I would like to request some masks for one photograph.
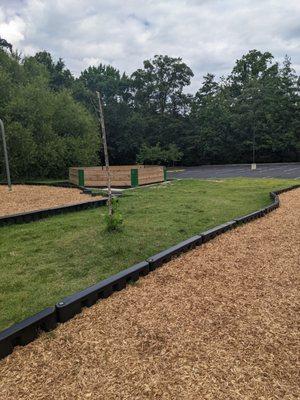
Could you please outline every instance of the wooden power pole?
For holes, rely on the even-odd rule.
[[[5,163],[7,176],[7,180],[9,191],[13,190],[12,189],[10,172],[8,156],[7,149],[5,134],[4,125],[2,120],[0,118],[0,127],[2,135],[3,146]]]
[[[98,104],[99,108],[98,107],[99,120],[101,128],[102,133],[102,137],[104,152],[105,161],[105,165],[107,176],[108,198],[108,203],[109,217],[111,217],[113,213],[112,202],[111,180],[111,175],[109,167],[109,160],[107,144],[105,125],[104,119],[104,115],[102,102],[101,95],[99,91],[96,91],[97,96],[98,100]]]

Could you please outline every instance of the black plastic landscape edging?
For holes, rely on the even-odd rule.
[[[50,186],[54,187],[73,188],[80,188],[79,186],[68,181],[52,182],[39,182],[23,181],[17,182],[19,181],[14,181],[13,185],[21,185],[40,186]],[[7,182],[0,182],[0,186],[7,186]]]
[[[202,238],[200,235],[196,235],[171,247],[167,249],[152,256],[146,260],[149,263],[151,271],[162,265],[164,263],[168,261],[173,257],[191,249],[201,244],[202,242]]]
[[[233,228],[237,223],[235,220],[231,220],[233,221],[230,221],[210,229],[199,234],[202,236],[202,242],[204,243],[227,231]]]
[[[26,181],[22,184],[26,185],[41,186],[64,187],[62,188],[79,188],[79,186],[68,181],[52,182],[34,182]]]
[[[15,346],[23,346],[31,342],[38,336],[41,331],[51,331],[56,327],[57,323],[57,316],[55,307],[48,307],[42,311],[20,322],[15,324],[8,328],[0,332],[0,359],[4,358],[12,352]]]
[[[293,185],[293,186],[270,193],[270,196],[273,201],[270,205],[262,209],[244,216],[240,217],[194,236],[150,257],[146,260],[132,266],[106,279],[72,295],[64,298],[53,307],[49,307],[45,309],[37,314],[11,326],[0,333],[0,359],[5,357],[11,353],[15,346],[27,344],[35,339],[41,331],[49,331],[55,328],[58,323],[62,323],[67,321],[77,314],[81,312],[82,308],[91,306],[99,300],[109,297],[113,292],[122,290],[128,283],[137,281],[139,277],[144,276],[164,263],[188,250],[208,241],[241,223],[245,223],[257,218],[262,217],[279,206],[279,200],[278,195],[293,189],[300,187],[300,185]]]
[[[107,197],[103,199],[95,200],[94,201],[82,202],[69,205],[53,207],[51,208],[32,211],[21,213],[13,214],[6,216],[0,217],[0,226],[13,224],[17,224],[26,223],[39,220],[51,216],[64,213],[83,210],[96,207],[105,206],[107,201]]]
[[[104,280],[70,296],[64,298],[56,304],[58,322],[65,322],[80,312],[83,307],[90,307],[99,300],[110,296],[115,291],[119,291],[126,287],[128,283],[137,281],[140,276],[146,276],[149,272],[149,262],[143,261]]]

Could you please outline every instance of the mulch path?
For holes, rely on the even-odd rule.
[[[59,206],[75,204],[82,202],[93,201],[100,198],[93,198],[89,195],[83,194],[78,189],[55,187],[40,185],[42,186],[28,185],[13,185],[13,189],[10,193],[5,185],[0,185],[0,216],[6,216],[12,214],[49,208]]]
[[[5,400],[30,399],[101,399],[105,400],[182,399],[190,400],[213,399],[229,400],[270,399],[290,400],[300,398],[299,326],[300,318],[299,284],[300,214],[300,189],[281,195],[281,207],[267,216],[233,230],[173,260],[137,283],[84,311],[78,316],[23,348],[17,348],[13,354],[0,362],[0,398]]]

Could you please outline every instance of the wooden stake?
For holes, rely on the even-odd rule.
[[[96,91],[99,107],[98,112],[99,110],[99,120],[101,128],[102,133],[102,137],[104,152],[105,162],[105,166],[107,174],[108,199],[108,204],[109,216],[111,217],[113,213],[112,205],[112,201],[111,180],[111,176],[109,166],[109,160],[107,144],[106,134],[103,109],[101,96],[99,91]]]

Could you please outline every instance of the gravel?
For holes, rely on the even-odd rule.
[[[9,356],[0,362],[0,398],[5,400],[28,399],[102,399],[106,400],[127,399],[184,399],[189,400],[212,399],[231,400],[300,399],[299,326],[299,307],[300,189],[280,195],[281,207],[265,217],[235,229],[173,260],[133,285],[96,304],[49,334],[44,334],[34,342],[23,348],[18,348]]]

